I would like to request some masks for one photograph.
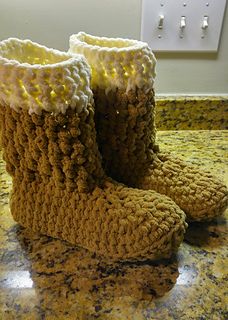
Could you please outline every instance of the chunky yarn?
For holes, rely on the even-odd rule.
[[[128,185],[146,190],[152,189],[173,199],[181,208],[187,214],[188,220],[207,220],[221,214],[225,209],[227,205],[227,190],[225,186],[222,182],[211,174],[200,169],[196,166],[188,164],[182,160],[168,153],[160,152],[156,144],[154,120],[155,112],[154,94],[153,90],[145,94],[143,90],[138,89],[127,93],[119,90],[106,96],[104,89],[96,89],[94,93],[96,108],[96,122],[98,138],[98,142],[103,159],[104,167],[108,174],[118,181],[120,181]]]
[[[214,176],[182,161],[167,153],[161,153],[156,143],[155,110],[153,83],[155,75],[154,70],[156,61],[147,44],[133,40],[94,37],[80,33],[70,37],[70,53],[83,53],[91,66],[92,74],[92,88],[94,93],[96,126],[99,146],[103,159],[103,165],[107,173],[113,178],[130,186],[147,190],[153,189],[172,198],[185,212],[189,220],[207,220],[221,214],[227,206],[228,198],[227,188]],[[107,61],[112,60],[111,66],[118,65],[122,55],[126,58],[121,66],[124,70],[124,63],[133,70],[130,83],[135,85],[130,87],[128,82],[117,84],[116,78],[124,76],[121,72],[117,75],[111,77],[110,70],[106,67]],[[144,79],[139,84],[132,79],[134,79]],[[109,83],[101,80],[107,75]],[[136,69],[134,66],[139,64],[143,67]],[[119,69],[115,67],[117,74]],[[144,62],[147,61],[146,68]],[[150,70],[149,74],[145,70]]]
[[[29,112],[29,102],[25,107],[15,108],[5,101],[0,107],[1,140],[6,168],[13,180],[13,188],[10,201],[11,212],[15,220],[20,224],[37,232],[65,240],[112,259],[139,259],[168,257],[176,251],[182,241],[186,227],[185,215],[175,203],[169,198],[152,191],[147,191],[129,188],[106,177],[101,165],[101,159],[96,142],[96,134],[94,120],[94,110],[92,104],[88,102],[80,108],[74,108],[69,104],[64,113],[57,111],[54,104],[49,112],[43,108],[37,112]],[[61,72],[65,68],[61,63],[55,67]],[[45,51],[43,55],[42,65],[45,65]],[[74,59],[81,61],[81,57],[74,56]],[[5,67],[0,66],[0,74]],[[7,86],[8,79],[2,85]],[[85,74],[90,69],[86,66]],[[83,76],[79,83],[84,81]]]
[[[113,89],[118,88],[128,90],[137,88],[150,88],[153,84],[155,76],[155,58],[149,47],[146,43],[134,40],[115,38],[97,37],[89,35],[83,32],[81,32],[76,35],[72,35],[70,38],[70,52],[75,52],[83,54],[89,61],[92,72],[91,86],[105,89],[106,93]]]
[[[34,113],[40,114],[42,110],[57,113],[61,112],[64,113],[69,106],[79,112],[86,107],[92,98],[92,93],[90,87],[90,70],[83,56],[79,55],[72,55],[42,46],[29,40],[22,40],[10,38],[0,43],[0,104],[9,106],[15,110],[25,109],[28,110],[29,114]]]

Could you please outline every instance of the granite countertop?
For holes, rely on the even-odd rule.
[[[223,320],[228,319],[227,301],[225,297],[227,290],[227,244],[226,239],[227,233],[226,224],[228,213],[212,222],[208,223],[195,223],[190,225],[184,241],[179,250],[178,254],[169,260],[159,261],[132,262],[112,263],[101,259],[83,249],[69,245],[65,242],[36,234],[20,227],[13,221],[9,211],[8,199],[11,183],[9,176],[5,173],[3,161],[1,159],[0,167],[0,319],[30,319],[60,320],[75,319],[145,320],[168,320],[172,319],[191,320]],[[189,161],[200,165],[213,172],[228,182],[227,158],[228,131],[166,131],[158,133],[158,140],[162,148],[174,152]]]
[[[212,96],[207,96],[203,95],[199,96],[176,95],[168,96],[156,95],[156,126],[161,130],[228,130],[228,95]]]

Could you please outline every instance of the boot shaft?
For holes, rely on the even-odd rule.
[[[94,112],[90,105],[87,112],[83,111],[78,115],[73,109],[68,109],[65,114],[52,115],[52,114],[43,110],[41,115],[31,114],[30,116],[26,110],[17,112],[9,107],[0,107],[0,116],[2,132],[2,138],[3,156],[6,163],[6,168],[10,175],[18,182],[24,181],[28,183],[35,181],[48,183],[52,179],[57,187],[70,190],[77,188],[83,191],[92,190],[95,185],[101,182],[103,175],[100,156],[96,143],[96,136],[93,118]]]
[[[154,153],[157,147],[155,144],[156,135],[155,134],[155,110],[154,93],[152,89],[146,94],[140,89],[127,91],[119,90],[113,91],[106,95],[104,89],[94,89],[94,97],[96,108],[95,119],[98,143],[103,160],[103,167],[116,181],[121,181],[126,184],[130,181],[133,186],[145,172],[153,159]]]
[[[155,118],[155,105],[153,85],[155,76],[155,67],[156,61],[154,56],[147,44],[136,40],[117,39],[94,37],[84,33],[80,33],[70,37],[70,52],[84,54],[91,67],[92,73],[92,86],[95,102],[95,119],[98,138],[98,143],[104,162],[103,166],[110,175],[119,181],[133,185],[138,181],[139,177],[144,175],[148,167],[153,159],[154,153],[157,149],[155,142],[156,137]]]
[[[29,41],[20,41],[13,38],[0,44],[0,74],[2,78],[0,95],[1,99],[0,114],[3,155],[6,162],[6,168],[16,183],[47,182],[53,180],[56,187],[71,190],[77,189],[85,191],[92,190],[96,184],[101,183],[103,175],[100,156],[96,143],[96,135],[94,123],[94,111],[92,105],[92,94],[89,88],[89,69],[83,57],[64,54],[55,51],[35,44]],[[35,62],[42,57],[42,61],[37,61],[41,64],[30,64],[23,62],[26,58],[26,52],[30,54]],[[14,82],[9,82],[14,75]],[[59,62],[60,58],[65,61]],[[2,77],[6,73],[6,78]],[[28,80],[32,74],[32,79]]]

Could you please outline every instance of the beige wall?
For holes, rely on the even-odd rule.
[[[29,38],[46,45],[66,50],[68,47],[68,39],[70,34],[83,30],[90,33],[100,35],[126,37],[140,39],[141,11],[141,0],[38,0],[0,0],[0,39],[11,37]],[[228,14],[226,13],[220,48],[218,54],[199,54],[195,55],[187,54],[155,54],[158,60],[157,69],[157,76],[156,87],[157,93],[166,94],[173,94],[177,93],[186,94],[192,94],[196,93],[205,94],[228,94]]]

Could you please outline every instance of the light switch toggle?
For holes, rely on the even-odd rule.
[[[182,32],[185,28],[186,26],[186,18],[187,17],[183,16],[182,15],[180,23],[180,28]]]
[[[202,25],[202,29],[205,30],[208,28],[209,24],[208,22],[209,18],[208,16],[204,16],[203,22]]]
[[[164,15],[159,15],[159,18],[158,29],[163,29],[164,21]]]

